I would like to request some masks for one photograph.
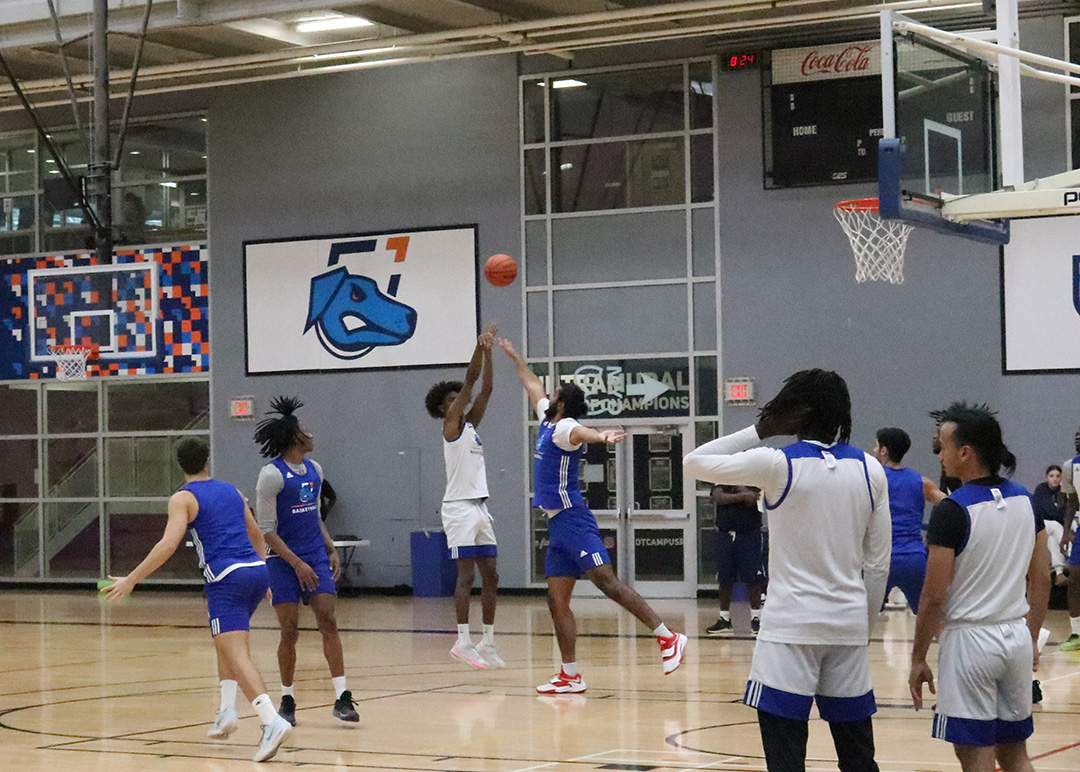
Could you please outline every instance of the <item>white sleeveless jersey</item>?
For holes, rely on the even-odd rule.
[[[452,442],[443,438],[444,458],[446,470],[447,483],[443,501],[487,498],[489,494],[486,479],[486,470],[482,444],[478,435],[471,423],[465,422],[460,436]]]

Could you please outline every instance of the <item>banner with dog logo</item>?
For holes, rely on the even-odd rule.
[[[1010,243],[1002,248],[1002,299],[1003,373],[1080,372],[1080,217],[1048,217],[1012,220]]]
[[[244,242],[247,374],[438,365],[468,362],[477,338],[477,279],[476,226],[447,229],[417,230],[343,237]]]

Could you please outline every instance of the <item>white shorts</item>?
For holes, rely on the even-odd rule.
[[[935,710],[933,736],[960,745],[986,746],[1024,741],[1032,732],[1032,640],[1027,626],[1022,621],[996,624],[947,628],[940,637],[937,690],[938,701]]]
[[[496,540],[493,528],[493,519],[488,511],[484,499],[468,499],[464,500],[444,501],[441,508],[441,518],[451,558],[492,556],[496,555]]]
[[[767,713],[795,720],[808,720],[812,703],[816,700],[821,718],[827,721],[841,723],[862,720],[872,715],[876,710],[869,670],[868,646],[852,646],[821,644],[811,645],[789,644],[758,640],[756,644],[744,700],[745,704]]]

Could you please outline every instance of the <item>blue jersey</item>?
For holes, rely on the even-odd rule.
[[[533,505],[548,510],[560,511],[573,507],[587,507],[580,488],[579,473],[580,459],[583,453],[584,445],[580,445],[576,450],[568,451],[558,447],[552,438],[557,424],[544,419],[540,424],[538,437],[534,452],[534,489]]]
[[[307,562],[309,558],[325,556],[326,550],[320,525],[319,502],[322,481],[314,465],[310,461],[304,460],[304,474],[296,474],[283,459],[279,458],[272,462],[282,474],[284,488],[277,494],[277,524],[276,533],[296,555]]]
[[[916,552],[926,552],[921,533],[924,516],[924,507],[925,501],[922,484],[922,477],[918,472],[906,468],[898,469],[884,466],[889,488],[889,498],[892,523],[892,554],[906,554]]]
[[[198,503],[198,514],[188,525],[188,533],[196,549],[199,561],[206,583],[216,582],[235,569],[244,566],[261,565],[263,561],[252,546],[246,524],[246,506],[240,493],[232,484],[210,479],[187,483],[183,488],[194,495]]]

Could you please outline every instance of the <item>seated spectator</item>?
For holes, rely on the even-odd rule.
[[[1046,469],[1046,479],[1035,488],[1032,499],[1035,512],[1043,518],[1047,531],[1053,581],[1057,585],[1067,584],[1066,571],[1067,561],[1062,547],[1063,527],[1066,504],[1066,495],[1061,491],[1062,468],[1055,464]]]

